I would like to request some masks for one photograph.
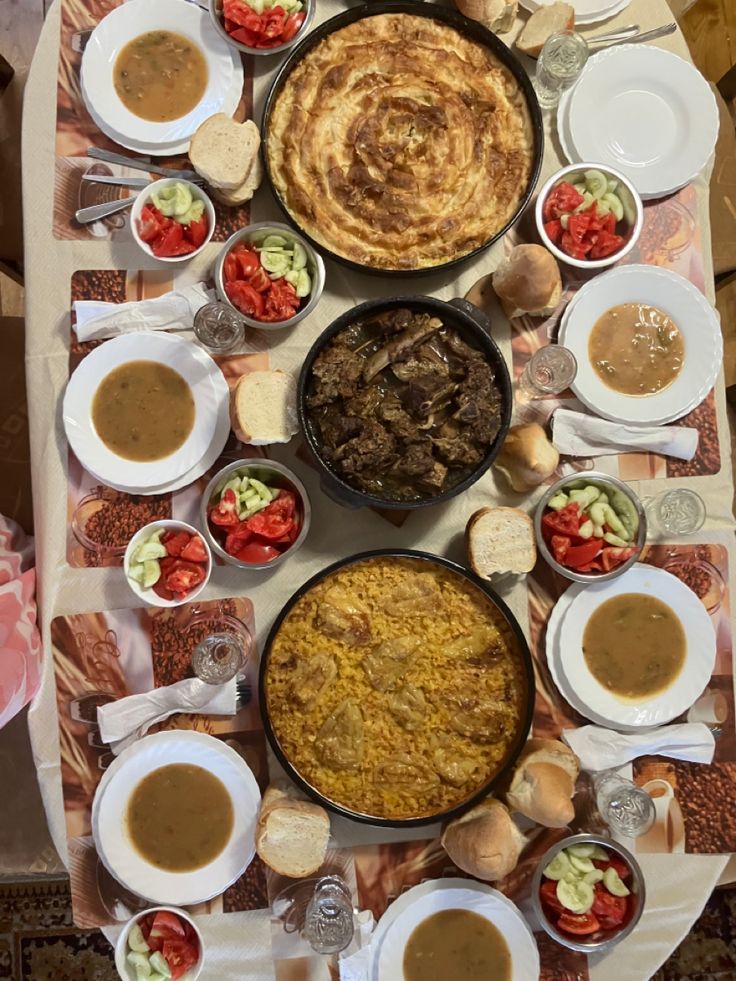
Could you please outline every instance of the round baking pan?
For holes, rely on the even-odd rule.
[[[524,634],[513,613],[490,585],[470,571],[449,560],[425,551],[387,548],[361,552],[332,564],[310,578],[289,599],[277,617],[267,637],[260,662],[259,679],[259,705],[266,735],[272,749],[288,776],[307,794],[318,803],[335,813],[361,823],[382,827],[418,827],[449,819],[463,812],[492,792],[509,774],[526,742],[531,727],[535,697],[534,673],[530,651]],[[317,584],[343,568],[375,557],[414,558],[450,570],[482,591],[494,604],[507,622],[516,640],[526,685],[526,697],[519,728],[498,772],[463,801],[444,811],[409,819],[386,819],[351,810],[331,800],[310,784],[291,763],[281,746],[272,726],[267,705],[266,689],[268,666],[271,649],[282,623],[297,602]]]
[[[329,19],[310,32],[292,50],[275,77],[265,103],[261,131],[261,153],[266,175],[279,205],[288,219],[323,257],[328,257],[354,270],[387,277],[406,277],[424,275],[456,266],[480,254],[503,236],[517,221],[531,198],[538,180],[542,164],[544,140],[543,120],[537,97],[528,75],[519,60],[498,37],[478,22],[465,17],[455,10],[423,2],[397,2],[387,1],[357,6]],[[480,246],[464,255],[440,264],[414,269],[385,269],[359,263],[333,252],[307,233],[288,209],[274,186],[267,151],[271,113],[276,100],[290,74],[309,51],[329,35],[359,20],[387,13],[403,13],[441,21],[486,47],[513,75],[524,94],[531,117],[533,137],[532,169],[527,188],[514,213],[505,225]]]
[[[320,471],[323,491],[339,503],[351,508],[368,507],[410,510],[442,503],[460,494],[480,478],[496,457],[506,437],[511,420],[513,401],[511,380],[504,357],[490,333],[490,321],[482,311],[466,300],[458,298],[449,302],[426,296],[404,296],[395,298],[367,301],[346,311],[322,332],[306,355],[299,377],[297,404],[300,425],[311,453]],[[426,313],[442,320],[445,325],[457,329],[464,340],[481,349],[494,372],[495,380],[501,395],[501,425],[496,438],[477,467],[462,481],[437,495],[417,500],[401,500],[386,498],[356,489],[341,477],[322,456],[319,435],[307,411],[306,398],[311,390],[311,377],[312,365],[329,340],[356,321],[403,307],[417,313]]]

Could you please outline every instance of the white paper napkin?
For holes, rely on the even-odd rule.
[[[205,304],[217,298],[214,291],[207,289],[203,282],[169,292],[159,297],[119,304],[96,301],[75,301],[76,329],[77,336],[80,341],[103,339],[127,332],[164,329],[192,329],[194,314]]]
[[[372,914],[368,909],[359,913],[356,918],[355,934],[352,943],[345,952],[341,954],[339,959],[340,981],[367,981],[369,974],[372,953],[371,940],[376,924]],[[356,943],[360,947],[356,952],[350,952],[355,950]]]
[[[109,744],[113,753],[117,755],[145,733],[155,723],[162,721],[171,715],[179,712],[216,715],[235,715],[237,694],[235,679],[223,685],[209,685],[196,678],[191,678],[145,693],[132,695],[99,707],[97,711],[98,723],[103,741]]]
[[[561,454],[572,456],[598,456],[615,454],[624,451],[653,452],[690,461],[697,451],[699,434],[697,429],[677,426],[646,426],[638,427],[616,423],[582,412],[558,408],[552,417],[553,433],[553,444]]]
[[[659,755],[699,763],[711,763],[714,755],[715,741],[713,734],[704,723],[689,723],[659,727],[648,732],[629,734],[621,734],[605,728],[590,725],[575,729],[564,729],[561,738],[579,758],[582,769],[596,771],[617,767],[644,755]]]

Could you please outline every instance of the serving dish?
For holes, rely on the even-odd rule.
[[[172,263],[187,261],[197,255],[209,244],[215,231],[216,215],[214,207],[210,199],[203,189],[188,181],[175,178],[163,178],[151,183],[139,193],[132,207],[131,212],[130,226],[134,239],[143,252],[150,256],[155,257],[158,261]],[[153,204],[152,195],[174,187],[178,184],[186,186],[192,196],[193,200],[201,200],[204,205],[204,213],[207,223],[207,233],[205,238],[199,246],[192,251],[183,255],[173,256],[155,255],[150,244],[140,236],[139,224],[144,206]]]
[[[213,552],[228,564],[244,570],[260,570],[273,569],[282,564],[300,548],[308,533],[311,520],[311,507],[307,491],[303,484],[293,471],[277,461],[260,458],[250,458],[236,461],[224,467],[213,476],[203,493],[200,506],[200,519],[206,542]],[[297,514],[300,525],[299,533],[289,548],[267,562],[245,562],[228,553],[214,534],[209,521],[209,508],[218,489],[223,487],[235,474],[243,472],[275,488],[282,488],[291,492],[297,499]]]
[[[572,163],[553,174],[544,185],[537,196],[535,208],[535,218],[538,232],[543,243],[559,261],[581,269],[600,269],[614,264],[628,255],[638,240],[643,224],[644,213],[641,198],[630,180],[620,172],[601,163]],[[625,240],[624,245],[608,257],[596,259],[588,258],[579,259],[568,254],[551,239],[547,232],[543,215],[544,206],[550,193],[562,182],[574,183],[584,178],[585,171],[595,170],[601,172],[608,180],[617,182],[616,194],[619,198],[626,200],[626,210],[635,216],[632,223],[625,215],[624,221],[616,226],[622,228],[621,234]]]
[[[534,873],[531,888],[531,901],[536,916],[545,932],[558,943],[570,949],[588,954],[598,954],[606,952],[632,933],[641,918],[646,901],[646,892],[644,876],[635,858],[626,848],[615,841],[598,835],[585,833],[571,836],[555,843],[542,857]],[[539,892],[543,877],[543,871],[557,854],[564,848],[585,844],[597,845],[612,853],[630,869],[631,877],[627,884],[636,900],[633,914],[618,930],[601,930],[586,937],[573,937],[558,930],[545,913],[540,900]]]
[[[206,12],[192,4],[184,5],[178,0],[159,0],[154,4],[141,0],[131,0],[111,11],[97,26],[86,44],[82,58],[81,73],[83,95],[103,132],[115,139],[118,135],[138,148],[143,144],[168,144],[167,152],[172,152],[171,147],[189,139],[204,120],[214,113],[222,110],[238,75],[242,86],[242,67],[237,64],[229,48],[218,35]],[[186,37],[195,44],[206,60],[208,71],[207,84],[202,97],[193,109],[180,118],[165,122],[154,122],[141,118],[128,110],[117,94],[113,82],[113,67],[119,54],[128,42],[141,35],[154,30],[167,30]]]
[[[686,711],[700,695],[712,673],[716,654],[715,634],[707,611],[694,592],[679,579],[659,568],[639,563],[613,581],[591,585],[574,598],[564,617],[560,630],[560,665],[569,686],[575,690],[577,699],[611,724],[641,727],[658,726],[671,721]],[[645,698],[629,699],[618,697],[601,684],[590,671],[583,652],[583,638],[586,627],[594,613],[610,599],[637,593],[655,598],[674,611],[684,632],[686,645],[684,662],[677,675],[664,690]]]
[[[273,135],[278,113],[279,98],[290,83],[291,76],[324,40],[353,25],[364,22],[367,30],[372,31],[369,20],[388,14],[410,16],[428,20],[427,31],[451,29],[475,44],[479,44],[510,73],[529,121],[528,132],[530,155],[526,186],[512,213],[486,236],[476,235],[480,241],[472,241],[464,253],[445,259],[430,259],[426,265],[419,265],[403,256],[400,265],[392,265],[392,261],[384,261],[380,267],[366,258],[361,258],[358,239],[347,248],[325,241],[323,233],[311,227],[289,207],[280,190],[276,192],[277,201],[289,218],[322,254],[354,269],[390,276],[416,275],[451,267],[476,255],[500,238],[516,220],[531,197],[541,166],[543,135],[541,113],[530,81],[519,61],[498,38],[477,22],[469,20],[453,10],[422,3],[379,3],[353,8],[328,20],[312,31],[294,48],[275,79],[266,101],[262,129],[262,146],[266,172],[273,187],[278,188],[280,180],[274,160],[280,146]],[[449,165],[445,155],[460,153],[464,143],[457,138],[450,148],[443,137],[432,135],[437,122],[428,117],[412,128],[417,140],[417,160],[426,155],[421,149],[423,141],[426,149],[427,183],[432,186],[432,201],[436,207],[436,185],[430,175],[445,176]],[[420,189],[401,189],[398,177],[392,190],[402,204],[382,205],[381,213],[404,211],[415,214]],[[371,141],[389,147],[393,138],[389,129],[383,134],[366,135],[365,159],[355,158],[363,176],[374,169],[369,146]],[[457,133],[460,126],[472,120],[458,95],[450,98],[455,122],[438,128],[438,133]],[[352,101],[342,93],[329,117],[331,125],[348,125]],[[375,127],[393,126],[394,109],[387,111],[376,103],[377,108],[361,109],[361,115],[367,119],[374,117]],[[306,195],[318,208],[327,207],[332,191],[325,188]],[[396,113],[404,90],[399,86],[396,93],[379,91],[371,100],[397,97]],[[333,216],[322,222],[323,228],[345,229],[347,225]],[[408,86],[405,95],[416,96],[416,86]],[[375,177],[376,187],[384,185],[385,175]],[[459,180],[469,169],[463,165],[459,171]],[[299,155],[303,157],[304,141],[300,139]],[[380,51],[387,52],[392,46],[381,44]],[[397,117],[396,123],[400,131],[404,123]],[[332,144],[334,136],[318,145]],[[315,170],[326,173],[329,168],[320,166]],[[431,62],[435,74],[438,63],[436,59]],[[435,214],[426,204],[427,216]],[[440,242],[443,236],[438,232],[434,238]],[[511,182],[517,189],[520,182],[515,179]],[[400,237],[405,241],[407,225]],[[441,141],[431,149],[434,139]],[[474,216],[479,209],[471,208]],[[433,91],[438,91],[433,80]],[[433,98],[427,98],[431,107]],[[381,234],[387,240],[387,231]],[[371,201],[370,193],[365,202]]]
[[[612,580],[623,574],[636,563],[646,540],[647,530],[646,512],[641,502],[629,485],[615,477],[596,471],[586,471],[584,475],[574,474],[563,477],[547,488],[537,505],[534,517],[535,536],[538,548],[547,563],[559,574],[578,583],[597,583]],[[542,533],[542,520],[548,508],[549,501],[561,492],[584,487],[591,483],[602,485],[606,484],[626,495],[635,508],[639,521],[638,531],[633,545],[637,551],[626,561],[607,572],[582,572],[566,566],[557,561],[551,552]]]
[[[64,395],[62,415],[66,436],[73,451],[84,467],[94,476],[113,487],[130,491],[141,487],[143,493],[160,493],[163,466],[170,476],[169,483],[182,477],[199,463],[212,445],[217,428],[219,403],[218,382],[222,377],[220,370],[208,354],[191,343],[161,331],[116,336],[92,350],[77,367],[71,376]],[[192,430],[182,445],[171,454],[150,462],[140,462],[122,457],[111,451],[98,435],[92,420],[92,404],[98,387],[113,370],[127,363],[138,361],[160,362],[175,370],[189,385],[195,405],[195,416]]]
[[[687,280],[672,271],[650,265],[627,265],[606,272],[585,284],[566,308],[560,326],[559,343],[573,351],[579,369],[571,387],[582,403],[601,417],[631,425],[662,425],[680,418],[699,406],[715,384],[722,363],[723,345],[718,318],[703,294]],[[684,346],[684,357],[681,370],[671,384],[656,393],[640,396],[623,394],[606,385],[593,369],[588,352],[589,337],[598,319],[612,307],[627,303],[652,305],[671,317],[681,333]]]
[[[719,121],[718,110],[709,85],[693,65],[672,53],[649,45],[624,44],[607,48],[591,58],[573,89],[568,107],[569,129],[576,151],[586,160],[598,160],[624,173],[645,199],[665,196],[691,182],[700,172],[712,154],[718,134]]]
[[[497,927],[507,943],[511,957],[511,981],[529,981],[539,977],[539,954],[534,937],[526,921],[515,905],[500,892],[483,883],[457,878],[442,878],[423,882],[406,891],[393,901],[379,921],[371,942],[371,965],[369,971],[370,981],[404,981],[403,957],[406,946],[412,932],[423,920],[437,912],[454,909],[468,909],[482,916]]]
[[[105,772],[95,794],[92,807],[92,833],[100,859],[110,874],[132,892],[155,903],[166,904],[175,901],[183,906],[191,906],[219,895],[243,873],[255,856],[255,830],[260,801],[260,792],[254,776],[244,759],[224,742],[212,736],[189,730],[175,730],[145,736],[120,754]],[[201,767],[220,779],[231,796],[234,813],[234,826],[227,846],[213,861],[201,868],[185,873],[163,871],[146,861],[133,846],[126,827],[124,817],[131,794],[142,779],[157,768],[176,763],[186,763]]]
[[[316,307],[323,293],[325,282],[325,268],[322,258],[305,237],[295,232],[291,226],[276,222],[260,222],[242,228],[229,237],[218,256],[214,270],[214,276],[218,299],[229,306],[251,327],[263,330],[275,330],[294,326],[310,314]],[[241,243],[259,246],[269,235],[280,235],[288,240],[297,242],[307,253],[307,269],[311,278],[311,291],[295,314],[287,319],[273,322],[268,322],[246,315],[231,302],[226,291],[225,274],[225,260],[234,247]]]
[[[194,601],[206,587],[209,581],[212,569],[212,557],[208,543],[200,531],[186,522],[170,519],[163,519],[151,522],[138,530],[130,540],[124,554],[123,567],[127,584],[135,594],[147,604],[159,607],[170,608]],[[158,594],[152,587],[146,588],[130,576],[130,567],[138,546],[159,530],[166,532],[184,532],[190,535],[199,537],[203,542],[207,558],[207,565],[204,579],[181,599],[168,599]]]
[[[349,310],[336,319],[317,339],[305,357],[299,377],[297,403],[300,426],[321,474],[324,489],[342,503],[352,507],[374,506],[407,510],[441,503],[461,493],[479,479],[488,468],[499,451],[510,425],[512,408],[511,381],[504,357],[490,334],[490,325],[484,314],[465,300],[444,301],[427,296],[406,296],[365,302]],[[347,482],[324,457],[321,438],[312,418],[308,401],[313,385],[313,367],[317,358],[333,338],[353,324],[403,309],[421,315],[439,318],[445,326],[458,332],[462,338],[481,351],[492,371],[501,402],[499,428],[495,438],[480,462],[466,477],[447,489],[419,499],[400,499],[359,489]]]
[[[382,549],[360,553],[330,565],[302,585],[285,605],[271,628],[261,660],[259,689],[261,713],[269,743],[288,776],[310,796],[334,812],[360,822],[385,827],[406,827],[419,826],[446,819],[460,812],[491,792],[513,765],[526,740],[531,722],[534,698],[534,681],[529,650],[521,628],[512,613],[491,587],[473,574],[449,561],[426,552],[401,549]],[[388,696],[412,684],[412,677],[424,684],[421,664],[412,664],[413,651],[403,651],[396,633],[409,632],[405,622],[411,623],[411,614],[403,613],[399,619],[388,622],[396,612],[393,606],[379,609],[376,621],[377,636],[396,645],[396,661],[387,675],[380,668],[381,647],[375,647],[371,617],[359,615],[356,623],[348,612],[349,623],[366,630],[346,652],[343,643],[333,639],[345,635],[343,626],[337,633],[334,626],[346,622],[339,616],[346,610],[353,609],[350,598],[344,598],[345,584],[360,576],[367,582],[377,575],[378,566],[395,567],[393,574],[399,578],[386,595],[394,603],[401,603],[407,585],[428,589],[427,579],[433,579],[432,595],[425,594],[420,601],[429,605],[434,613],[442,608],[434,593],[436,589],[454,590],[448,602],[455,603],[457,592],[466,597],[467,604],[462,622],[447,617],[447,628],[453,636],[460,634],[453,642],[459,651],[458,663],[465,670],[477,671],[479,679],[461,698],[448,729],[461,735],[472,722],[477,730],[473,752],[477,757],[471,777],[463,776],[463,782],[443,789],[432,766],[432,774],[424,773],[425,785],[421,790],[418,779],[412,783],[413,802],[410,809],[397,790],[397,805],[371,804],[372,810],[412,810],[414,814],[388,818],[351,806],[344,799],[347,792],[338,778],[330,781],[337,789],[331,797],[316,787],[317,780],[310,781],[288,755],[279,734],[286,716],[282,710],[288,697],[292,705],[288,717],[286,742],[291,738],[288,731],[302,710],[294,706],[292,696],[286,691],[283,670],[285,648],[297,623],[305,615],[310,618],[310,630],[319,632],[325,623],[331,632],[322,636],[322,645],[335,653],[322,655],[323,662],[334,657],[349,663],[370,653],[375,662],[344,670],[357,671],[349,695],[376,706],[370,717],[371,725],[388,724],[389,713],[400,710],[391,708]],[[486,665],[483,651],[497,644],[499,670],[503,667],[504,691],[509,693],[496,707],[506,713],[500,730],[493,732],[496,713],[485,717],[483,699],[478,702],[470,692],[482,693],[482,684],[501,683],[498,671]],[[325,686],[311,696],[312,688],[305,686],[311,662],[305,660],[301,675],[293,675],[294,697],[306,704],[326,693],[326,700],[309,725],[322,725],[321,714],[328,721],[331,702],[340,697],[340,690],[329,691],[332,680],[325,662]],[[412,721],[413,728],[408,730],[404,722],[398,723],[392,748],[410,769],[411,754],[420,755],[419,741],[430,738],[431,733],[421,734],[423,716],[421,711]],[[467,749],[465,738],[452,737],[437,746],[461,765]],[[375,760],[366,762],[366,767],[377,764],[386,778],[385,785],[404,778],[388,769],[376,743]],[[299,627],[301,639],[296,649],[306,658],[316,649],[304,639],[303,627]],[[362,772],[361,749],[347,766],[355,775]],[[465,656],[471,656],[477,634],[479,644],[476,664],[464,663]],[[310,756],[312,767],[325,777],[326,769]],[[374,602],[372,586],[365,595],[368,611]],[[336,702],[331,717],[339,716],[346,705]],[[424,609],[416,599],[406,598],[414,611]],[[367,734],[369,756],[374,748],[370,727]],[[299,745],[305,750],[315,742],[306,743],[302,734]],[[421,803],[420,799],[429,802],[442,798],[443,804]],[[461,676],[457,664],[452,676],[456,680]],[[374,785],[382,795],[384,785],[380,781]],[[364,667],[366,675],[380,680],[363,681]],[[483,627],[470,629],[481,617]],[[328,738],[323,725],[318,738]],[[500,740],[500,750],[493,750],[494,740]],[[467,724],[463,721],[467,712],[472,715]],[[376,795],[366,789],[367,799]],[[382,695],[376,683],[387,690]],[[337,614],[333,613],[335,603],[339,603]],[[355,737],[362,744],[362,732]],[[404,682],[402,672],[407,674],[408,681]],[[274,714],[275,707],[282,715]]]
[[[170,913],[186,923],[196,936],[199,947],[199,957],[197,963],[180,975],[178,981],[197,981],[201,974],[205,960],[205,949],[202,934],[194,918],[184,911],[176,907],[166,906],[155,906],[144,910],[134,916],[126,923],[118,936],[115,946],[115,966],[122,981],[139,981],[139,976],[131,964],[127,962],[128,942],[132,929],[148,916],[160,912]]]
[[[292,49],[310,30],[316,10],[317,0],[303,0],[306,14],[304,21],[294,37],[282,44],[275,47],[267,48],[252,47],[232,38],[225,29],[223,22],[223,5],[222,0],[209,0],[209,12],[216,31],[226,42],[244,54],[259,56],[274,55],[282,54]]]

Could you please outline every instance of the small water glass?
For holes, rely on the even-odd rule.
[[[646,502],[648,517],[655,528],[670,536],[685,536],[693,534],[702,528],[706,517],[706,509],[704,501],[696,492],[688,488],[679,487],[668,491]]]
[[[554,343],[541,348],[533,353],[519,380],[519,389],[522,394],[531,399],[560,394],[568,388],[577,374],[577,363],[572,351]]]
[[[559,103],[561,93],[572,85],[580,75],[588,60],[589,52],[587,43],[581,35],[571,30],[551,34],[545,43],[538,59],[535,77],[533,83],[541,108],[552,109]]]
[[[215,612],[204,610],[195,613],[186,627],[186,634],[191,637],[191,664],[195,675],[207,684],[218,685],[226,683],[241,672],[245,666],[253,646],[253,639],[250,631],[244,622],[238,618],[222,611]]]
[[[244,321],[229,305],[215,301],[204,305],[195,313],[193,326],[195,335],[200,344],[213,354],[224,354],[242,345],[244,334]]]
[[[354,936],[354,909],[349,889],[343,879],[338,876],[333,875],[323,877],[317,881],[306,911],[304,929],[304,936],[314,951],[321,954],[337,954],[349,945]]]
[[[594,775],[592,781],[598,809],[602,817],[610,829],[621,836],[635,838],[644,834],[653,826],[656,815],[654,803],[649,794],[630,780],[620,775],[614,770],[606,770]]]

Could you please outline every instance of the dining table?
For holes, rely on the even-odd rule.
[[[79,39],[119,0],[54,0],[47,15],[26,88],[22,148],[26,297],[26,353],[40,625],[44,650],[42,686],[29,712],[29,727],[44,805],[54,843],[71,872],[77,926],[100,926],[113,941],[122,923],[109,903],[102,912],[84,896],[95,887],[87,860],[90,838],[88,800],[105,764],[94,773],[93,742],[81,744],[79,716],[73,729],[60,687],[72,701],[88,688],[111,648],[110,677],[122,658],[148,657],[132,614],[140,602],[128,587],[119,563],[88,554],[70,529],[79,500],[97,484],[70,456],[62,421],[62,400],[76,350],[70,299],[131,300],[172,289],[172,272],[142,252],[125,229],[110,226],[79,231],[63,213],[77,203],[86,145],[96,145],[94,132],[79,106]],[[730,447],[722,371],[705,408],[688,423],[700,429],[701,450],[691,469],[644,453],[591,461],[626,480],[645,501],[672,487],[691,487],[705,500],[707,522],[695,536],[652,543],[668,563],[684,549],[693,549],[693,561],[718,570],[721,592],[714,616],[719,638],[719,676],[730,707],[718,771],[732,797],[705,790],[700,808],[683,802],[687,843],[636,854],[646,879],[647,898],[643,916],[633,933],[607,953],[568,961],[543,946],[543,978],[600,981],[644,981],[652,976],[692,928],[736,848],[726,830],[709,844],[702,825],[717,824],[736,799],[731,609],[736,585]],[[466,565],[463,531],[470,514],[484,505],[508,505],[532,511],[543,487],[524,495],[515,493],[494,468],[460,495],[440,505],[401,514],[343,507],[326,492],[298,437],[285,445],[268,447],[268,455],[294,469],[308,490],[312,508],[311,527],[302,549],[271,573],[216,565],[204,599],[246,603],[260,645],[281,608],[299,586],[330,563],[364,550],[389,547],[422,549]],[[371,298],[424,294],[447,300],[466,296],[517,241],[534,241],[534,223],[525,216],[503,239],[463,264],[408,280],[357,272],[327,259],[325,291],[314,312],[292,329],[270,332],[247,331],[244,351],[251,364],[297,373],[313,341],[335,318],[354,305]],[[261,903],[209,903],[196,911],[207,951],[203,978],[293,981],[334,977],[320,960],[285,942],[271,909],[271,893]],[[649,223],[635,260],[667,266],[688,277],[714,303],[708,200],[711,162],[692,183],[668,200],[648,204]],[[363,889],[371,868],[388,877],[393,854],[398,868],[438,840],[439,826],[397,830],[370,827],[333,815],[331,847],[353,857]],[[506,578],[496,586],[530,640],[537,666],[551,593],[532,576]],[[556,318],[515,325],[490,301],[491,330],[516,378],[532,350],[554,337]],[[607,22],[581,28],[584,36],[636,22],[645,31],[673,19],[666,0],[634,0]],[[280,57],[245,58],[246,112],[258,123]],[[556,133],[556,112],[544,111],[544,157],[538,186],[566,163]],[[251,202],[250,221],[285,220],[266,181]],[[208,280],[225,234],[187,264],[187,282]],[[535,734],[551,735],[574,722],[560,713],[535,717]],[[515,405],[515,421],[546,420],[554,402]],[[690,61],[686,43],[679,30],[651,43]],[[315,25],[356,4],[342,0],[319,0]],[[181,514],[195,513],[196,487],[173,498]],[[562,269],[567,299],[581,284],[573,269]],[[512,30],[501,38],[510,46],[528,16],[520,9]],[[654,761],[648,775],[667,772],[668,760]],[[87,652],[72,673],[70,650]],[[377,915],[391,896],[367,904]],[[531,76],[535,63],[518,55]],[[74,783],[74,765],[88,782]],[[277,762],[268,756],[272,776],[278,773]],[[248,447],[243,456],[261,454]]]

